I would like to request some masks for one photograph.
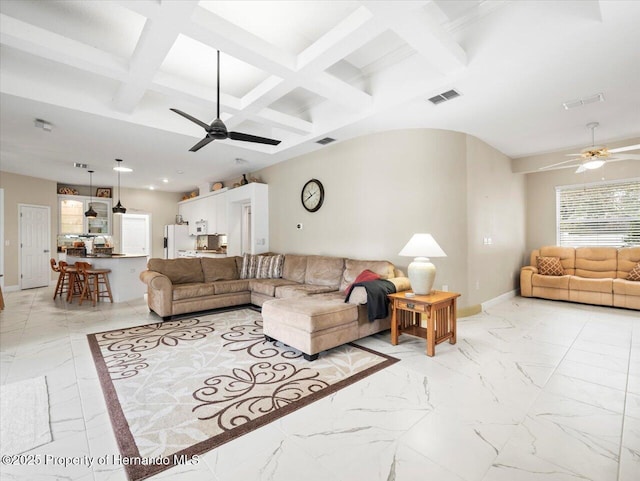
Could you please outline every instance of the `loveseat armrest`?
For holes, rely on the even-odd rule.
[[[530,266],[525,266],[521,268],[520,277],[520,285],[521,295],[524,297],[532,297],[532,278],[534,274],[537,274],[538,270],[536,267]]]
[[[172,298],[173,294],[172,283],[169,277],[158,272],[147,270],[142,272],[139,277],[141,281],[147,284],[147,300],[149,309],[155,312],[163,318],[172,316]]]

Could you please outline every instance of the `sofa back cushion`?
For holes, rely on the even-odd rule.
[[[148,263],[148,269],[165,275],[170,279],[173,284],[196,283],[200,283],[204,282],[204,278],[200,258],[161,259],[157,258],[151,258]]]
[[[580,247],[576,249],[576,264],[575,275],[587,278],[615,278],[617,266],[617,249],[613,247]]]
[[[547,257],[559,257],[565,275],[575,275],[575,253],[576,249],[572,247],[546,246],[533,251],[531,257],[531,266],[536,266],[536,260],[538,256]]]
[[[307,255],[300,255],[286,254],[283,266],[283,271],[282,278],[299,283],[304,283],[305,279],[307,263]]]
[[[345,259],[345,267],[339,289],[341,291],[345,291],[348,286],[355,281],[355,280],[363,271],[368,270],[380,276],[380,279],[388,279],[394,277],[395,270],[393,264],[387,261],[371,261],[363,260]]]
[[[626,279],[629,273],[640,261],[640,247],[628,247],[618,249],[617,256],[617,270],[616,277],[619,278]]]
[[[344,268],[344,258],[323,256],[308,256],[305,278],[305,284],[328,286],[339,290]]]
[[[226,258],[201,258],[201,262],[204,278],[204,282],[211,282],[223,280],[232,280],[239,279],[239,275],[236,261],[234,257],[230,257]]]

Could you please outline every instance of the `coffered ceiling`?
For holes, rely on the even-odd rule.
[[[513,158],[590,144],[587,122],[599,121],[598,143],[640,136],[640,1],[616,1],[350,1],[64,0],[1,0],[0,5],[0,169],[71,183],[87,183],[87,171],[73,167],[74,162],[87,163],[94,171],[94,184],[114,184],[114,158],[122,158],[135,172],[122,176],[122,186],[184,191],[204,182],[228,179],[323,147],[315,142],[328,136],[340,141],[378,131],[419,127],[449,129],[473,134]],[[194,154],[187,150],[205,134],[201,128],[168,110],[177,107],[208,123],[216,117],[216,49],[221,54],[221,117],[229,129],[282,140],[278,147],[227,140],[213,142]],[[603,92],[605,101],[565,110],[561,103]],[[426,100],[454,87],[462,96],[436,106]],[[51,132],[35,128],[36,117],[52,123]]]

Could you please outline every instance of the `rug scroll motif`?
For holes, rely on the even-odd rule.
[[[315,362],[307,362],[300,352],[281,343],[266,341],[263,334],[261,314],[249,308],[193,318],[164,322],[88,335],[88,338],[120,451],[130,464],[125,466],[130,479],[143,479],[223,444],[347,386],[396,362],[393,358],[350,343],[323,353]]]

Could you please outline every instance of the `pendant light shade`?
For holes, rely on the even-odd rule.
[[[121,204],[120,199],[120,173],[121,171],[119,166],[122,161],[122,159],[115,159],[117,163],[117,168],[113,169],[118,171],[118,201],[116,205],[112,208],[112,212],[115,214],[125,214],[126,212],[126,208]]]
[[[94,171],[93,170],[89,170],[90,178],[90,199],[89,206],[88,210],[84,213],[85,217],[90,218],[96,218],[97,216],[97,212],[93,209],[92,204],[92,175]]]

